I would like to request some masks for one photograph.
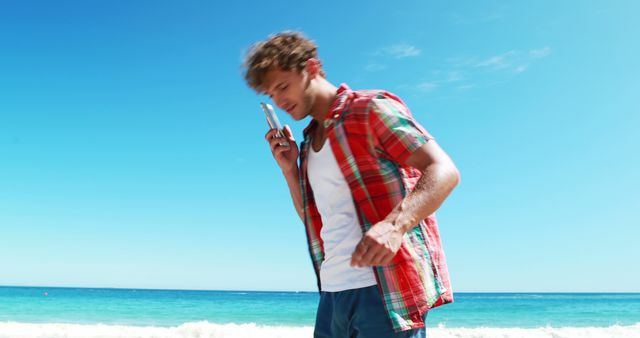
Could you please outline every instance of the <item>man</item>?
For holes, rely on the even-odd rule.
[[[430,135],[413,118],[409,110],[399,98],[385,91],[352,91],[346,84],[336,87],[326,79],[313,42],[297,32],[282,32],[254,45],[248,53],[245,62],[245,78],[249,86],[258,92],[268,95],[276,105],[299,121],[310,115],[313,119],[304,132],[304,140],[299,149],[288,126],[283,129],[289,146],[271,130],[265,136],[288,184],[295,208],[306,227],[309,249],[321,292],[314,337],[426,337],[424,320],[429,309],[454,301],[434,212],[459,182],[459,173],[451,160]]]

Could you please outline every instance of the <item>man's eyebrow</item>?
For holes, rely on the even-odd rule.
[[[279,82],[277,82],[277,85],[271,87],[264,91],[267,96],[272,96],[272,93],[271,95],[270,91],[279,89],[280,85],[281,87],[285,81],[283,80]]]

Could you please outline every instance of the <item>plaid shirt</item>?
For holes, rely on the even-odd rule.
[[[421,175],[421,171],[403,164],[412,153],[432,138],[413,118],[408,108],[399,98],[385,91],[352,91],[344,84],[339,87],[337,98],[330,109],[324,123],[333,153],[349,186],[363,233],[390,213],[414,187]],[[400,331],[424,327],[423,315],[431,308],[454,301],[444,254],[441,243],[435,215],[431,215],[405,234],[402,245],[390,265],[373,267],[387,313],[395,330]],[[320,290],[319,274],[324,255],[321,235],[322,221],[316,206],[307,173],[307,161],[314,127],[318,124],[314,119],[305,130],[300,155],[300,179],[303,199],[304,219],[310,253]]]

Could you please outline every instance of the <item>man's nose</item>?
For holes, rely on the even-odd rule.
[[[283,107],[285,103],[286,100],[278,96],[275,96],[272,98],[274,102],[280,109],[284,109]]]

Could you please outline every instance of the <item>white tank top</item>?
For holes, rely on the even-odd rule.
[[[334,292],[365,287],[377,284],[372,267],[355,268],[350,266],[351,256],[356,246],[362,238],[362,232],[359,224],[350,190],[334,156],[328,139],[318,153],[311,147],[308,158],[308,176],[317,208],[321,216],[323,226],[320,235],[324,244],[324,260],[321,265],[320,273],[321,291]]]

